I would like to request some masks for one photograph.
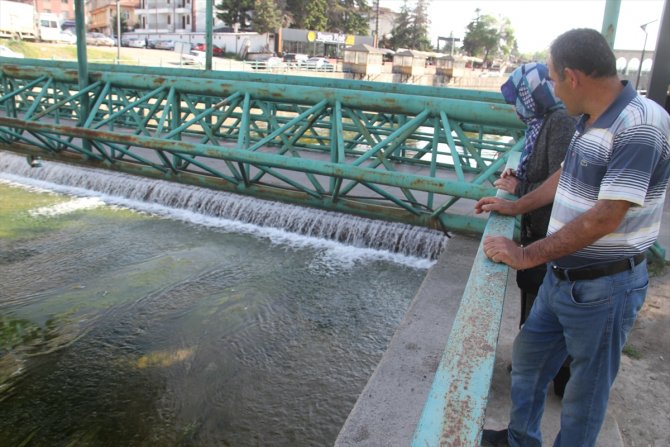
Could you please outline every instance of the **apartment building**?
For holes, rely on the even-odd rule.
[[[204,32],[206,25],[205,20],[206,0],[140,0],[140,5],[136,12],[138,19],[138,27],[137,32],[154,33],[181,33]]]
[[[90,0],[86,3],[87,19],[87,31],[96,31],[110,36],[116,34],[116,28],[117,0]],[[135,29],[138,23],[136,12],[141,0],[118,0],[119,6],[119,15],[122,22],[123,32]]]
[[[74,19],[74,0],[35,0],[33,1],[23,1],[22,3],[34,4],[36,13],[52,13],[57,15],[63,20],[70,19]]]

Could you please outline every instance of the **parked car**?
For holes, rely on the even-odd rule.
[[[175,41],[173,40],[160,40],[156,41],[153,47],[153,48],[157,49],[170,50],[174,50],[175,46]]]
[[[121,42],[122,46],[128,47],[139,48],[145,48],[147,43],[145,39],[144,38],[134,37],[130,37],[128,38],[122,38]]]
[[[69,31],[61,31],[57,37],[57,42],[69,44],[76,44],[77,40],[76,35],[73,33]]]
[[[213,45],[212,52],[213,56],[223,57],[224,55],[224,50],[221,48],[215,45]],[[203,43],[198,43],[193,46],[192,50],[196,51],[205,52],[206,52],[206,45]]]
[[[86,34],[86,41],[87,45],[102,46],[109,46],[111,47],[115,45],[114,40],[111,38],[101,33],[95,32]]]
[[[306,68],[311,69],[326,71],[334,69],[334,65],[330,63],[328,59],[321,57],[310,57],[305,63]]]
[[[0,57],[24,58],[24,55],[20,53],[15,52],[8,48],[4,46],[0,45]]]
[[[283,57],[283,61],[290,66],[300,66],[304,65],[309,58],[309,56],[305,54],[295,53],[286,53]]]
[[[283,62],[282,58],[275,56],[269,55],[259,57],[255,60],[250,61],[252,68],[257,69],[268,69],[275,68],[281,66]]]

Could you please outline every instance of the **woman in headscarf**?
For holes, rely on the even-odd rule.
[[[559,99],[555,96],[552,82],[549,78],[547,65],[536,63],[529,63],[519,66],[501,87],[501,91],[507,103],[515,105],[517,115],[527,126],[524,145],[518,166],[515,170],[506,170],[494,184],[498,188],[520,197],[540,186],[549,176],[559,169],[575,130],[576,120],[569,116]],[[517,271],[517,284],[521,291],[521,307],[520,326],[524,323],[530,311],[545,273],[546,266],[542,265],[531,269]],[[549,205],[522,216],[520,243],[526,245],[546,236],[552,207]],[[568,360],[554,379],[554,392],[561,397],[569,376]]]

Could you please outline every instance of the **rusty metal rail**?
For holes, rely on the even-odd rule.
[[[509,268],[505,265],[492,262],[485,256],[481,242],[468,279],[463,297],[425,405],[413,439],[412,447],[439,446],[479,446],[493,372],[496,349],[501,322]],[[491,213],[484,234],[509,237],[513,236],[516,218]],[[508,167],[514,167],[518,162],[518,154],[514,154],[509,160]],[[514,197],[500,190],[498,196],[508,198]]]

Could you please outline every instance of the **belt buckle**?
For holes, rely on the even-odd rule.
[[[569,269],[565,269],[561,268],[554,264],[552,264],[551,268],[554,273],[559,279],[564,280],[570,281],[569,275],[568,273]]]

